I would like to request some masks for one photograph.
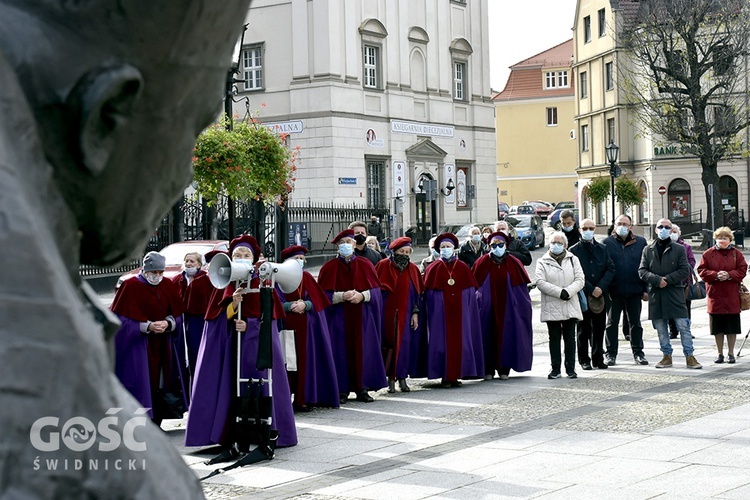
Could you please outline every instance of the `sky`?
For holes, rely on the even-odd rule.
[[[508,67],[567,40],[573,37],[572,29],[575,12],[576,0],[488,0],[489,8],[490,48],[490,76],[492,90],[503,91],[510,71]]]

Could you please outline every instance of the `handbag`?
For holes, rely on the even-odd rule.
[[[706,298],[706,286],[705,282],[698,279],[697,275],[693,269],[693,274],[690,275],[690,282],[685,288],[685,296],[686,300],[698,300]]]
[[[580,304],[581,312],[583,313],[587,311],[588,309],[588,303],[586,295],[584,291],[583,290],[579,290],[578,292],[578,296]]]
[[[750,292],[744,283],[740,283],[739,291],[740,297],[740,309],[743,311],[750,310]]]

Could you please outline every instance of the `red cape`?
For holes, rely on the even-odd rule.
[[[183,273],[177,275],[171,279],[179,289],[183,302],[186,313],[196,316],[204,316],[207,310],[210,298],[214,288],[210,281],[208,274],[204,270],[199,270],[189,285]]]
[[[342,259],[338,257],[325,263],[321,268],[319,274],[318,283],[323,291],[345,291],[353,289],[360,291],[369,290],[380,286],[374,265],[366,258],[353,256],[348,264]]]
[[[314,312],[319,312],[331,305],[330,301],[323,290],[310,273],[305,271],[300,285],[297,290],[288,293],[284,293],[284,302],[291,302],[299,300],[311,300]]]
[[[477,284],[470,268],[463,262],[456,258],[446,263],[442,258],[437,260],[427,268],[424,281],[426,289],[439,290],[444,291],[456,289],[461,290],[471,287],[477,288]],[[447,281],[452,278],[455,281],[453,285],[449,285]]]
[[[110,308],[114,313],[138,322],[153,321],[160,321],[171,315],[176,318],[184,312],[184,306],[179,294],[179,290],[171,280],[163,279],[159,285],[154,286],[149,284],[142,276],[138,276],[125,280],[117,291]]]
[[[391,259],[385,259],[378,262],[376,266],[376,270],[380,283],[381,288],[388,293],[399,292],[399,288],[397,285],[402,276],[408,276],[418,295],[421,295],[424,287],[422,278],[418,268],[415,264],[411,263],[405,269],[406,273],[400,272]],[[408,298],[408,287],[403,296]],[[403,280],[401,283],[406,284]]]

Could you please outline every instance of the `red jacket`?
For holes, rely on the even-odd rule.
[[[714,246],[704,252],[701,262],[697,269],[700,277],[706,282],[707,294],[707,309],[709,314],[740,314],[739,285],[747,273],[748,266],[741,252],[733,247],[721,250]],[[724,281],[718,281],[716,277],[718,272],[723,270],[729,272],[731,279]]]

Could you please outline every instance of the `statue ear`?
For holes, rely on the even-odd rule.
[[[71,103],[77,107],[80,114],[79,143],[81,159],[86,168],[95,176],[100,174],[105,168],[118,141],[118,137],[131,115],[134,104],[138,101],[143,85],[143,80],[139,70],[129,65],[121,65],[114,67],[101,68],[87,74],[76,86],[71,96]]]

